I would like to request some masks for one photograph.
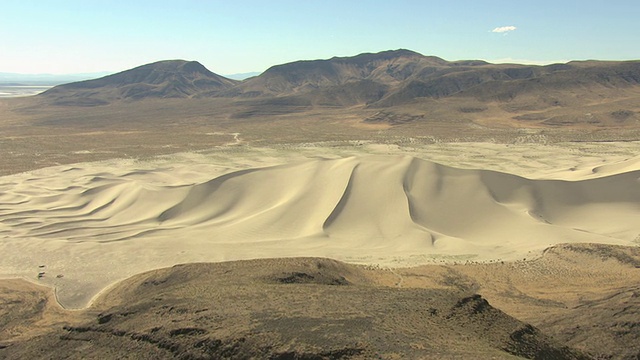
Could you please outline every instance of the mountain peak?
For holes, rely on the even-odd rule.
[[[82,105],[89,106],[106,104],[112,101],[117,100],[152,98],[187,98],[204,92],[213,93],[233,86],[238,82],[213,73],[197,61],[175,60],[165,60],[148,64],[97,79],[78,82],[57,86],[43,93],[43,97],[53,99],[54,104],[67,105]]]
[[[143,65],[132,69],[124,71],[125,72],[147,69],[151,69],[155,71],[177,72],[196,73],[206,74],[209,75],[213,73],[197,61],[190,61],[177,59],[175,60],[164,60],[148,64]]]
[[[334,57],[328,60],[330,61],[349,62],[359,62],[382,61],[386,61],[400,58],[429,59],[442,64],[446,64],[445,60],[435,57],[428,57],[421,54],[420,53],[405,49],[398,49],[396,50],[390,50],[373,53],[362,53],[358,55],[350,57]]]
[[[140,83],[151,84],[160,84],[167,81],[171,77],[179,76],[189,78],[196,76],[201,76],[218,78],[222,79],[222,77],[210,71],[197,61],[175,60],[165,60],[143,65],[98,79],[68,84],[68,86],[78,87],[91,86],[103,86],[110,85],[121,86]]]
[[[299,61],[273,66],[260,75],[228,92],[232,96],[246,94],[257,95],[292,94],[348,84],[354,85],[358,90],[370,94],[364,97],[370,100],[377,97],[384,92],[385,87],[395,85],[411,76],[417,68],[447,66],[448,62],[438,57],[429,57],[407,49],[398,49],[372,53],[364,53],[349,57],[333,57],[329,59]],[[360,82],[362,87],[354,84]]]
[[[377,58],[386,59],[398,57],[425,57],[421,54],[407,49],[397,49],[395,50],[387,50],[379,52],[372,53],[368,52],[362,53],[354,56],[342,57],[335,56],[330,59],[331,60],[355,59],[362,58]]]

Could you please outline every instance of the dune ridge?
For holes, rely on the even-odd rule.
[[[637,244],[640,230],[637,220],[640,213],[640,170],[626,171],[589,179],[575,181],[530,179],[496,171],[459,169],[409,156],[379,156],[308,160],[284,165],[235,171],[193,183],[148,184],[143,177],[154,175],[140,173],[117,177],[97,173],[82,185],[16,192],[7,191],[0,195],[0,251],[17,255],[3,261],[0,275],[31,277],[39,264],[46,264],[47,269],[64,276],[43,279],[57,288],[60,302],[69,307],[84,307],[93,295],[112,282],[146,270],[188,262],[300,256],[324,256],[355,263],[407,266],[442,261],[499,261],[535,257],[548,247],[558,243],[585,242],[630,245]]]

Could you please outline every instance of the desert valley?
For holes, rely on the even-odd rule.
[[[0,98],[0,350],[0,358],[138,358],[398,359],[421,358],[638,359],[640,353],[640,61],[577,61],[543,66],[445,60],[403,49],[320,60],[305,60],[273,66],[259,75],[240,81],[218,75],[195,61],[171,60],[152,63],[100,78],[55,86],[35,96]]]

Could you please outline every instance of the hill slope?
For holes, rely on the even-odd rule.
[[[449,61],[403,49],[371,54],[367,53],[351,57],[336,57],[326,60],[300,61],[274,66],[255,78],[250,79],[223,93],[227,96],[254,97],[259,96],[286,96],[308,94],[317,102],[332,102],[325,98],[335,92],[345,95],[361,93],[367,88],[370,93],[366,96],[355,96],[355,100],[347,98],[350,103],[369,103],[375,106],[388,106],[409,102],[419,98],[440,98],[452,96],[468,96],[488,100],[510,100],[519,95],[538,91],[582,89],[594,86],[623,88],[640,84],[640,61],[618,62],[576,62],[543,66],[508,64],[492,64],[482,61]],[[341,99],[334,99],[339,105]]]
[[[109,358],[135,357],[141,359],[171,358],[190,359],[257,358],[274,359],[469,358],[523,358],[583,359],[587,357],[554,341],[534,327],[519,321],[496,309],[478,295],[442,289],[400,289],[373,284],[364,269],[327,259],[305,258],[259,260],[213,264],[186,264],[138,275],[119,284],[100,299],[82,321],[59,327],[41,336],[0,348],[0,354],[5,360],[40,357]]]
[[[264,95],[286,95],[311,91],[324,88],[328,88],[366,80],[383,85],[397,84],[413,74],[418,68],[443,66],[448,62],[436,57],[429,57],[407,50],[396,50],[377,53],[366,53],[350,57],[336,57],[326,60],[299,61],[286,64],[273,66],[257,77],[248,80],[225,94],[232,96],[238,95],[249,97]]]
[[[203,92],[216,92],[233,86],[237,81],[225,78],[210,71],[196,61],[170,60],[145,65],[97,79],[78,82],[56,86],[40,95],[59,105],[77,105],[81,106],[105,104],[115,100],[135,100],[147,98],[187,98]]]
[[[300,61],[274,66],[263,73],[215,95],[244,100],[241,104],[250,108],[237,112],[236,117],[256,117],[299,112],[314,107],[349,107],[358,106],[363,109],[392,108],[396,115],[391,115],[387,122],[398,125],[392,118],[408,113],[420,113],[426,117],[442,117],[442,112],[453,119],[479,119],[512,118],[516,127],[550,127],[565,126],[614,127],[640,125],[640,108],[631,99],[640,99],[640,61],[610,62],[589,61],[543,66],[508,64],[493,64],[476,60],[450,62],[436,57],[425,56],[408,50],[393,50],[374,54],[366,53],[351,57],[335,58],[324,60]],[[585,105],[597,107],[585,110]]]

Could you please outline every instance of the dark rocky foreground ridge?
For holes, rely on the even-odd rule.
[[[53,293],[23,280],[0,280],[0,359],[44,358],[51,359],[162,359],[235,359],[239,358],[282,359],[468,359],[637,359],[640,354],[640,329],[638,325],[640,248],[594,244],[572,244],[550,247],[541,258],[519,262],[434,265],[392,270],[351,265],[323,258],[298,258],[186,264],[140,274],[121,282],[106,291],[86,310],[66,311],[56,306]]]
[[[588,359],[587,355],[562,345],[532,326],[519,321],[493,307],[480,295],[446,289],[405,289],[376,285],[362,268],[326,259],[298,258],[232,262],[228,263],[182,265],[138,275],[120,284],[97,301],[84,320],[59,326],[53,331],[22,342],[2,343],[0,357],[7,359],[42,358],[59,359],[63,358],[210,359],[262,358],[266,359],[477,358]]]

